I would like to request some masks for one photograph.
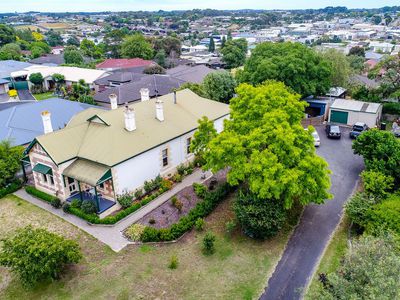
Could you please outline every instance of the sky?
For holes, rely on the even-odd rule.
[[[1,0],[0,12],[23,12],[32,10],[46,12],[66,12],[87,11],[91,12],[98,11],[132,11],[145,10],[149,11],[164,10],[182,10],[198,8],[229,9],[291,9],[322,8],[328,6],[346,6],[349,8],[374,8],[378,7],[400,5],[399,0],[283,0],[279,1],[273,0],[19,0],[15,1]]]

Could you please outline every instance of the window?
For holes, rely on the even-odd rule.
[[[46,174],[42,174],[43,180],[45,182],[47,182],[47,175]]]
[[[100,189],[104,189],[104,183],[102,183],[99,185]]]
[[[164,149],[163,151],[162,149],[162,161],[163,167],[167,166],[168,164],[168,149]]]
[[[191,153],[190,149],[192,138],[190,137],[186,139],[186,153],[189,154]]]
[[[51,185],[54,185],[54,180],[53,176],[49,176]]]

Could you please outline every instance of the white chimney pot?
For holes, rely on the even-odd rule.
[[[156,102],[156,119],[157,119],[161,122],[165,121],[164,120],[164,115],[163,104],[162,100],[158,99]]]
[[[111,107],[112,111],[113,110],[117,109],[118,105],[117,100],[117,95],[115,94],[110,94],[109,96]]]
[[[149,89],[147,88],[142,88],[141,90],[140,88],[141,100],[142,101],[146,101],[150,100]]]
[[[136,129],[136,125],[135,114],[134,110],[126,106],[126,108],[124,112],[125,124],[125,129],[130,132],[135,130]]]
[[[41,113],[44,130],[44,133],[47,134],[53,132],[53,129],[51,121],[51,113],[48,111],[44,111]]]

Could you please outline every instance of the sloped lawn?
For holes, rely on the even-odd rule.
[[[225,235],[225,223],[233,217],[230,207],[233,197],[226,200],[207,218],[206,230],[211,230],[217,235],[216,252],[213,256],[204,256],[201,252],[201,245],[204,232],[191,231],[177,244],[130,246],[119,253],[114,253],[100,242],[68,223],[14,196],[8,196],[0,200],[0,239],[11,233],[16,229],[30,224],[36,227],[42,227],[77,240],[82,248],[85,258],[79,265],[70,268],[60,281],[45,283],[33,290],[25,290],[16,279],[5,268],[0,268],[0,299],[157,299],[256,299],[263,289],[285,246],[292,226],[288,226],[277,238],[263,242],[257,242],[249,239],[236,230],[231,238]],[[176,270],[169,269],[168,265],[172,255],[178,256],[179,264]]]

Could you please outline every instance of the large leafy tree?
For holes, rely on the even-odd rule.
[[[133,58],[152,59],[154,55],[153,50],[150,43],[146,40],[144,36],[140,34],[135,34],[127,37],[124,41],[121,46],[121,53],[123,57],[128,58]]]
[[[323,159],[316,155],[310,130],[306,131],[301,125],[301,121],[304,115],[304,110],[307,104],[300,100],[300,96],[291,92],[283,83],[273,82],[267,82],[256,87],[246,84],[241,84],[236,90],[237,96],[230,101],[230,120],[225,122],[224,131],[210,142],[209,149],[205,156],[207,163],[205,167],[215,171],[230,167],[226,180],[233,185],[244,183],[252,193],[260,199],[281,201],[287,209],[297,202],[303,205],[310,203],[322,203],[331,195],[327,192],[330,185],[328,165]]]
[[[77,263],[82,257],[78,244],[74,241],[65,239],[61,236],[51,233],[44,229],[33,229],[31,226],[17,231],[16,235],[4,240],[0,254],[0,265],[10,268],[18,274],[23,284],[27,286],[33,286],[44,280],[53,279],[57,279],[67,264]]]
[[[234,96],[234,93],[236,85],[236,81],[230,73],[226,71],[219,71],[210,73],[204,78],[203,85],[205,91],[209,98],[220,102],[229,103],[230,99]]]
[[[400,100],[400,53],[397,55],[387,57],[375,66],[373,70],[369,73],[369,77],[375,78],[380,74],[383,69],[384,71],[381,81],[381,88],[383,92],[383,97],[391,97]]]
[[[77,50],[74,46],[70,46],[66,48],[64,52],[64,60],[65,64],[72,64],[79,65],[83,63],[84,61],[84,60],[83,56],[79,50]]]
[[[113,58],[117,58],[120,57],[121,48],[121,44],[126,35],[127,34],[123,31],[118,29],[114,29],[109,32],[107,32],[104,38],[105,46],[105,50],[110,53],[110,54]]]
[[[10,43],[5,45],[0,48],[0,60],[20,60],[22,55],[20,46],[18,44],[14,43]]]
[[[332,71],[329,63],[312,49],[299,43],[292,43],[288,42],[282,43],[273,43],[268,42],[259,44],[252,52],[252,56],[245,62],[244,71],[240,73],[239,78],[241,82],[246,82],[254,84],[259,84],[267,80],[275,80],[284,82],[289,87],[302,96],[317,95],[322,95],[326,93],[331,86],[331,75]]]
[[[194,138],[190,145],[190,149],[203,164],[204,157],[209,151],[209,145],[211,140],[217,136],[217,132],[214,127],[214,123],[205,116],[197,122],[199,123],[198,130],[194,134]]]
[[[7,140],[0,141],[0,189],[6,185],[14,179],[16,173],[21,167],[20,161],[22,158],[22,154],[24,149],[20,146],[12,147],[11,142]]]
[[[0,24],[0,46],[4,46],[5,44],[12,43],[16,41],[16,37],[15,30],[12,28],[3,24]]]
[[[179,57],[179,56],[181,52],[181,41],[179,38],[171,36],[166,36],[168,37],[162,37],[156,38],[151,40],[153,47],[156,52],[159,52],[160,50],[164,50],[167,56],[172,57]]]
[[[230,40],[224,43],[223,47],[221,48],[221,52],[223,56],[222,60],[226,63],[228,69],[236,68],[243,65],[245,62],[248,46],[247,41],[244,39],[238,39],[236,40]]]
[[[324,51],[323,50],[322,55],[325,60],[328,61],[331,66],[332,71],[331,76],[331,82],[333,86],[338,87],[343,87],[348,85],[349,79],[352,72],[349,61],[345,55],[341,52],[335,49],[328,49]]]
[[[50,46],[55,47],[53,46],[63,45],[63,40],[60,34],[60,33],[57,32],[51,29],[46,34],[46,40]]]
[[[205,98],[209,97],[204,89],[204,87],[202,84],[196,83],[187,82],[183,84],[176,90],[180,90],[189,89],[193,92],[197,94],[199,96]]]

